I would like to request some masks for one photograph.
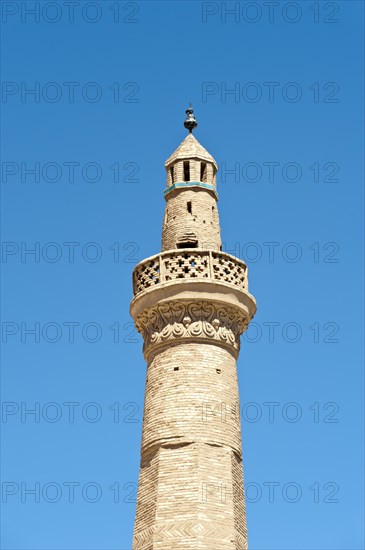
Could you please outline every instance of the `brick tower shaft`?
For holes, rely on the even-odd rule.
[[[144,340],[144,353],[147,363],[147,370],[137,508],[132,550],[171,550],[175,549],[242,550],[247,548],[247,536],[243,478],[240,413],[236,362],[239,352],[240,336],[255,313],[255,301],[248,291],[247,267],[241,260],[222,252],[216,190],[217,163],[190,133],[166,162],[167,184],[165,192],[166,204],[162,235],[162,252],[143,261],[136,266],[133,275],[134,297],[131,304],[131,314]],[[192,109],[188,109],[187,127],[194,124]]]

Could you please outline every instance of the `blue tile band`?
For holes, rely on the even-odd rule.
[[[179,182],[169,186],[164,192],[165,197],[169,192],[176,188],[187,187],[198,187],[207,189],[213,191],[217,198],[218,198],[218,196],[215,187],[211,184],[199,182],[193,182],[191,181],[187,182]]]

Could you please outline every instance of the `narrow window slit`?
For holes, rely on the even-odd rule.
[[[188,242],[180,242],[176,243],[176,247],[177,249],[192,248],[197,248],[198,246],[198,242],[196,241],[192,241]]]
[[[201,161],[200,170],[200,181],[202,182],[206,182],[207,180],[207,167],[206,163],[202,162]]]
[[[183,163],[184,177],[184,181],[186,182],[190,181],[190,172],[189,161],[184,161]]]
[[[188,203],[187,201],[187,209],[188,213],[190,213],[191,215],[192,211],[192,204],[190,200]]]

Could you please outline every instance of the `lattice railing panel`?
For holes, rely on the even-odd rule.
[[[143,262],[135,269],[134,274],[134,293],[136,294],[149,287],[161,283],[160,272],[160,266],[159,257]]]
[[[241,287],[245,287],[246,275],[246,267],[243,263],[238,263],[235,258],[226,257],[228,255],[212,252],[212,256],[213,278],[217,280],[222,281]]]
[[[164,277],[166,281],[181,278],[209,278],[209,253],[200,252],[184,252],[171,256],[166,259],[162,256],[162,260],[164,264]]]
[[[199,249],[186,249],[182,250],[169,251],[147,259],[136,266],[133,276],[134,295],[142,291],[158,284],[178,279],[209,279],[222,282],[236,286],[242,289],[247,288],[247,267],[243,261],[223,252],[210,251]]]

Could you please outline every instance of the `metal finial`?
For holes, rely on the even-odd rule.
[[[186,111],[185,110],[187,117],[184,122],[184,126],[189,130],[189,133],[192,133],[193,129],[197,127],[198,123],[193,113],[194,113],[191,103],[190,102],[190,106]]]

